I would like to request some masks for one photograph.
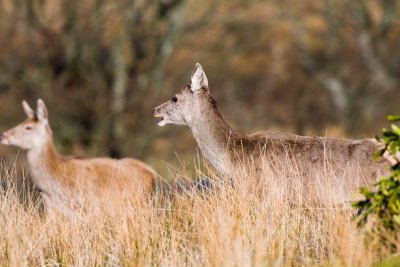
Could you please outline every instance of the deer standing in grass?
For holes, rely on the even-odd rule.
[[[105,158],[96,158],[80,159],[62,155],[57,152],[53,143],[53,136],[48,119],[48,112],[44,102],[40,98],[37,102],[37,112],[33,111],[26,101],[22,102],[24,110],[28,118],[22,123],[0,135],[0,143],[15,146],[27,151],[27,161],[32,181],[41,193],[46,209],[57,208],[63,211],[68,211],[75,205],[94,198],[104,197],[111,202],[122,196],[139,198],[149,193],[153,190],[155,179],[155,173],[149,166],[138,160],[130,158],[117,159]]]
[[[301,175],[308,175],[315,170],[324,168],[329,160],[329,167],[338,178],[347,170],[357,170],[364,180],[361,185],[376,180],[387,164],[385,160],[374,161],[373,156],[380,146],[371,139],[357,140],[350,140],[335,138],[300,136],[292,134],[268,131],[248,134],[233,130],[225,121],[217,109],[216,101],[211,95],[206,75],[201,65],[197,63],[191,77],[191,82],[186,86],[169,101],[153,109],[153,116],[160,119],[157,124],[162,127],[167,124],[188,125],[191,130],[203,155],[220,174],[229,175],[237,173],[238,167],[242,168],[245,163],[258,170],[262,170],[265,165],[286,162],[295,166]]]

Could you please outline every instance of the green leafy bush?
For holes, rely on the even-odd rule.
[[[353,203],[353,207],[357,208],[358,212],[356,217],[359,228],[365,226],[370,217],[374,218],[371,224],[372,232],[373,232],[386,240],[389,236],[392,241],[396,241],[396,237],[400,231],[400,162],[398,157],[400,149],[400,128],[396,123],[400,122],[400,116],[389,116],[388,120],[393,122],[390,129],[383,129],[383,137],[377,137],[376,139],[383,144],[383,148],[378,151],[376,157],[389,157],[392,163],[390,175],[382,178],[379,182],[369,187],[365,187],[360,189],[361,194],[364,196],[364,199]]]

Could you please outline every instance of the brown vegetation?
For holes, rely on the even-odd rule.
[[[107,210],[107,202],[92,202],[88,209],[79,209],[72,216],[66,217],[61,215],[40,217],[34,205],[22,206],[12,189],[0,195],[0,263],[7,265],[72,265],[76,266],[101,265],[132,266],[155,265],[178,266],[267,266],[271,265],[286,266],[370,266],[391,254],[374,239],[364,242],[364,235],[358,230],[352,219],[354,211],[348,207],[333,207],[324,201],[341,193],[324,183],[318,183],[319,176],[314,177],[314,191],[303,195],[305,187],[293,166],[282,163],[282,168],[272,169],[261,180],[252,174],[238,173],[234,182],[204,171],[200,166],[197,170],[199,180],[207,174],[212,181],[212,190],[198,190],[199,187],[189,187],[166,194],[160,190],[153,198],[152,202],[124,201]],[[192,179],[191,175],[184,168],[172,172],[177,181]],[[335,179],[328,166],[321,175]],[[2,177],[8,176],[3,168]],[[355,180],[359,177],[348,177]],[[315,198],[319,199],[315,206]]]

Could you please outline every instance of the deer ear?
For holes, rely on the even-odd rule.
[[[38,99],[37,102],[37,116],[40,121],[47,121],[48,119],[48,112],[45,104],[43,100],[42,99]]]
[[[35,115],[34,112],[27,102],[25,100],[21,102],[23,103],[22,104],[24,111],[28,118],[33,119]]]
[[[203,87],[203,86],[208,88],[208,80],[204,71],[203,70],[202,66],[198,63],[196,63],[196,64],[191,77],[191,89],[193,92],[197,91]]]

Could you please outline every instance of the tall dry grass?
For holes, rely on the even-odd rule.
[[[202,182],[196,185],[187,181],[185,186],[160,186],[150,201],[139,201],[131,200],[113,204],[105,200],[86,203],[85,207],[67,215],[59,213],[43,214],[33,198],[22,202],[12,183],[15,178],[15,172],[3,166],[0,177],[9,186],[0,193],[0,266],[57,265],[92,266],[96,265],[119,266],[289,266],[297,265],[314,266],[369,266],[390,254],[374,242],[366,242],[363,233],[358,230],[352,220],[354,212],[347,204],[333,206],[315,195],[318,191],[335,195],[335,189],[329,186],[325,188],[321,177],[316,176],[319,185],[312,189],[304,187],[300,177],[291,166],[284,165],[281,169],[270,170],[264,174],[238,172],[236,177],[222,178],[203,167],[198,167],[195,175],[199,181],[207,175],[212,183]],[[193,176],[184,170],[172,170],[176,179],[175,183],[189,180]],[[333,175],[325,171],[323,175]]]

